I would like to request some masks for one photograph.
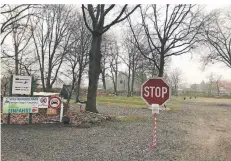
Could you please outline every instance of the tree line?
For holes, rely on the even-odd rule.
[[[52,91],[54,84],[57,80],[61,80],[61,75],[71,82],[71,91],[76,91],[76,101],[80,93],[81,85],[84,75],[88,76],[88,86],[86,110],[96,112],[96,99],[99,80],[103,82],[103,89],[107,89],[107,79],[112,80],[114,93],[117,94],[118,75],[122,73],[127,79],[127,96],[132,96],[134,91],[134,86],[136,79],[143,83],[147,78],[156,76],[161,77],[168,77],[171,81],[172,86],[176,89],[178,88],[180,72],[170,73],[166,71],[171,68],[170,64],[172,56],[176,56],[196,51],[200,48],[206,48],[208,52],[201,54],[203,65],[220,61],[231,68],[231,13],[229,8],[222,10],[216,10],[206,13],[204,6],[183,4],[175,5],[157,5],[153,4],[149,5],[106,5],[102,4],[94,5],[90,4],[86,5],[63,5],[59,4],[45,5],[29,5],[25,4],[17,5],[11,5],[5,4],[1,6],[1,57],[3,72],[1,79],[2,81],[2,89],[5,89],[9,83],[8,79],[11,74],[22,75],[33,75],[36,81],[41,83],[42,91]],[[114,26],[118,26],[121,30],[119,35],[110,29]],[[119,70],[121,65],[126,67],[123,71]]]

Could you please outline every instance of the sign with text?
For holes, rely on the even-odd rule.
[[[12,94],[22,94],[29,95],[31,94],[31,90],[32,78],[31,76],[25,76],[13,75],[12,88]]]
[[[147,104],[151,105],[154,104],[162,105],[163,104],[168,100],[170,99],[170,96],[171,92],[168,84],[161,78],[152,78],[148,80],[141,86],[141,96]]]
[[[38,97],[4,97],[3,100],[3,113],[38,113]]]

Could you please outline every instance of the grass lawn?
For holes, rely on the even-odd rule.
[[[101,96],[97,97],[97,104],[106,105],[107,107],[110,103],[110,106],[115,106],[125,108],[144,108],[148,107],[148,106],[141,97],[137,96],[133,97],[119,96]],[[167,108],[170,108],[172,112],[173,111],[177,111],[178,109],[183,107],[185,103],[186,103],[190,100],[195,100],[195,98],[189,99],[189,97],[188,96],[184,102],[183,96],[177,96],[179,97],[173,96],[172,96],[170,100],[166,103]],[[231,101],[231,99],[226,99],[218,98],[220,99],[213,98],[204,98],[200,97],[199,99],[197,96],[196,100],[199,100],[200,98],[200,101],[207,102],[214,101],[214,99],[216,99],[216,102],[222,102]],[[71,103],[73,103],[76,101],[73,99],[72,98]],[[84,101],[87,98],[83,98]]]
[[[108,103],[112,106],[126,107],[130,107],[139,108],[145,107],[147,106],[145,102],[139,97],[128,97],[118,96],[116,97],[97,97],[97,103],[100,104],[108,105]]]
[[[141,97],[137,97],[137,96],[135,97],[97,97],[97,103],[100,104],[108,105],[108,102],[111,105],[115,106],[124,107],[141,108],[143,108],[148,107],[148,106]],[[171,98],[166,104],[167,107],[174,111],[175,110],[176,110],[182,106],[183,98],[184,97],[171,97]]]
[[[109,104],[113,107],[114,106],[128,108],[144,108],[148,107],[148,106],[141,97],[137,96],[133,97],[119,96],[107,96],[109,97],[104,96],[100,96],[98,97],[97,98],[97,104],[99,104],[108,106]],[[177,110],[178,108],[182,107],[183,97],[179,96],[180,97],[175,97],[173,96],[166,104],[167,107],[169,108],[173,111]],[[73,99],[72,98],[71,103],[73,103],[76,101]],[[87,98],[83,98],[84,101]]]

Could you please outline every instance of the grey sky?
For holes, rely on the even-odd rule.
[[[192,59],[191,58],[191,54],[189,53],[184,55],[178,56],[174,56],[172,57],[172,61],[170,66],[170,70],[176,67],[178,67],[182,70],[183,74],[183,83],[191,83],[189,84],[195,83],[199,83],[204,80],[204,81],[208,81],[206,77],[212,72],[218,75],[222,75],[222,79],[225,80],[230,80],[231,82],[231,69],[227,67],[221,63],[218,63],[210,65],[203,71],[201,70],[202,64],[199,60],[200,56],[198,53],[194,53]],[[226,5],[220,4],[211,4],[206,6],[206,10],[209,11],[210,11],[217,8],[223,8],[228,6]],[[115,32],[118,37],[122,37],[120,35],[121,25],[115,25],[111,30]],[[11,42],[10,38],[6,41],[10,44]],[[86,79],[86,85],[88,81]],[[123,68],[124,68],[124,66],[120,67]]]
[[[169,70],[179,67],[182,71],[183,74],[182,79],[182,83],[187,83],[192,84],[197,83],[201,83],[202,80],[207,81],[207,76],[212,72],[217,75],[222,75],[222,80],[226,80],[231,81],[231,69],[227,67],[223,64],[221,63],[217,63],[209,65],[204,69],[206,70],[202,70],[202,62],[200,62],[200,54],[204,54],[203,53],[204,52],[198,53],[194,52],[192,56],[189,52],[180,56],[175,56],[171,57],[172,60],[170,65]],[[208,4],[210,5],[206,5],[205,10],[209,12],[210,11],[214,9],[223,8],[227,7],[227,5],[221,4]],[[117,32],[121,29],[119,25],[112,29]],[[117,36],[120,37],[120,35]],[[123,68],[125,67],[120,67]]]
[[[201,70],[202,64],[199,60],[200,55],[194,52],[192,60],[191,58],[191,54],[184,54],[186,55],[172,57],[172,67],[180,67],[183,73],[183,82],[192,83],[199,83],[203,80],[207,81],[207,79],[206,77],[212,72],[218,75],[222,75],[222,79],[231,81],[231,69],[227,67],[223,64],[221,63],[217,63],[209,65],[204,71]],[[206,6],[206,10],[210,11],[214,9],[227,7],[227,5],[221,4],[214,4],[212,5],[208,5]]]

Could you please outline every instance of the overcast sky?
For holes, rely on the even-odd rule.
[[[203,80],[205,80],[206,82],[207,78],[206,77],[212,72],[218,75],[222,75],[222,79],[231,81],[231,69],[225,66],[224,64],[220,63],[212,64],[207,67],[204,72],[201,70],[202,64],[199,60],[199,56],[196,52],[195,54],[194,52],[192,60],[191,58],[191,54],[187,54],[180,56],[176,56],[172,57],[172,67],[180,67],[183,73],[183,80],[184,82],[193,83],[199,83]],[[227,6],[228,5],[215,4],[213,5],[207,5],[205,9],[209,11],[217,8],[223,8]]]
[[[172,61],[170,66],[170,70],[176,67],[178,67],[182,70],[183,74],[183,83],[188,83],[192,84],[195,83],[199,83],[204,80],[204,81],[208,81],[206,77],[212,72],[218,75],[222,75],[222,79],[231,81],[231,69],[227,67],[223,64],[222,63],[218,63],[210,65],[203,71],[201,70],[202,66],[202,62],[199,61],[200,55],[198,55],[202,53],[194,53],[193,55],[189,54],[185,54],[180,56],[174,56],[172,57]],[[228,5],[216,4],[209,4],[211,5],[207,5],[206,8],[207,11],[211,11],[213,9],[219,8],[223,8],[227,6]],[[120,37],[120,34],[116,31],[121,30],[120,25],[116,25],[116,26],[111,29],[116,32],[117,36]],[[8,40],[7,42],[10,43],[12,43]],[[87,83],[89,81],[86,81],[86,85]]]
[[[190,53],[189,53],[179,56],[175,56],[171,57],[172,60],[169,69],[170,70],[175,68],[178,67],[182,70],[183,75],[182,76],[182,83],[187,83],[192,84],[197,83],[201,83],[201,81],[208,81],[207,76],[212,72],[217,75],[222,75],[222,80],[226,80],[231,81],[231,69],[227,67],[222,63],[218,63],[212,64],[206,67],[205,70],[202,70],[202,62],[200,62],[200,54],[203,54],[203,51],[200,52],[202,53],[198,53],[194,52],[192,56]],[[208,12],[214,9],[227,7],[227,5],[221,4],[210,4],[205,6],[205,8]],[[119,29],[118,25],[114,30],[118,31]]]

